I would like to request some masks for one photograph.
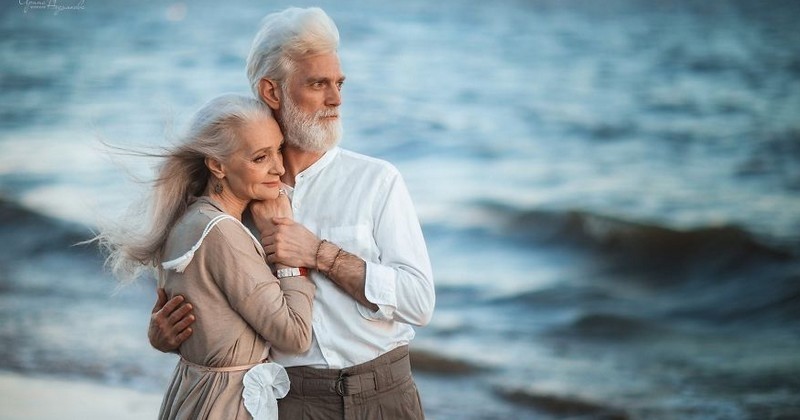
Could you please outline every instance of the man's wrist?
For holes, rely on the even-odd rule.
[[[318,248],[318,251],[316,255],[316,269],[321,272],[327,275],[329,274],[333,267],[334,260],[337,254],[341,250],[338,246],[326,240],[323,240]]]

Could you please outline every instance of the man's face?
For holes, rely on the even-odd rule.
[[[296,69],[284,87],[281,105],[278,112],[283,128],[287,143],[307,151],[324,152],[336,145],[341,137],[342,131],[339,110],[341,102],[341,89],[345,78],[341,70],[337,53],[327,53],[312,56],[296,61]]]

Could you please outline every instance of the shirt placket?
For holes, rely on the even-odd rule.
[[[327,349],[331,348],[328,341],[330,334],[323,323],[323,312],[319,304],[313,306],[312,311],[312,324],[316,339],[320,349],[323,359],[330,365],[333,361],[330,353]],[[307,226],[309,221],[303,219],[305,212],[305,204],[304,200],[308,187],[309,175],[301,173],[296,177],[293,192],[291,199],[294,220]],[[315,232],[318,236],[320,232]]]

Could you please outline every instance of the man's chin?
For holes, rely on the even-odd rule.
[[[296,141],[288,141],[290,145],[291,145],[305,152],[310,152],[314,153],[327,152],[339,144],[340,138],[338,137],[333,139],[322,142]]]

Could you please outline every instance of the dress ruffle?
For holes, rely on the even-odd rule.
[[[243,395],[244,405],[247,410],[255,420],[278,420],[278,409],[277,400],[286,396],[290,388],[290,384],[287,372],[282,366],[275,363],[262,363],[252,368],[244,375],[243,382],[244,386]]]

